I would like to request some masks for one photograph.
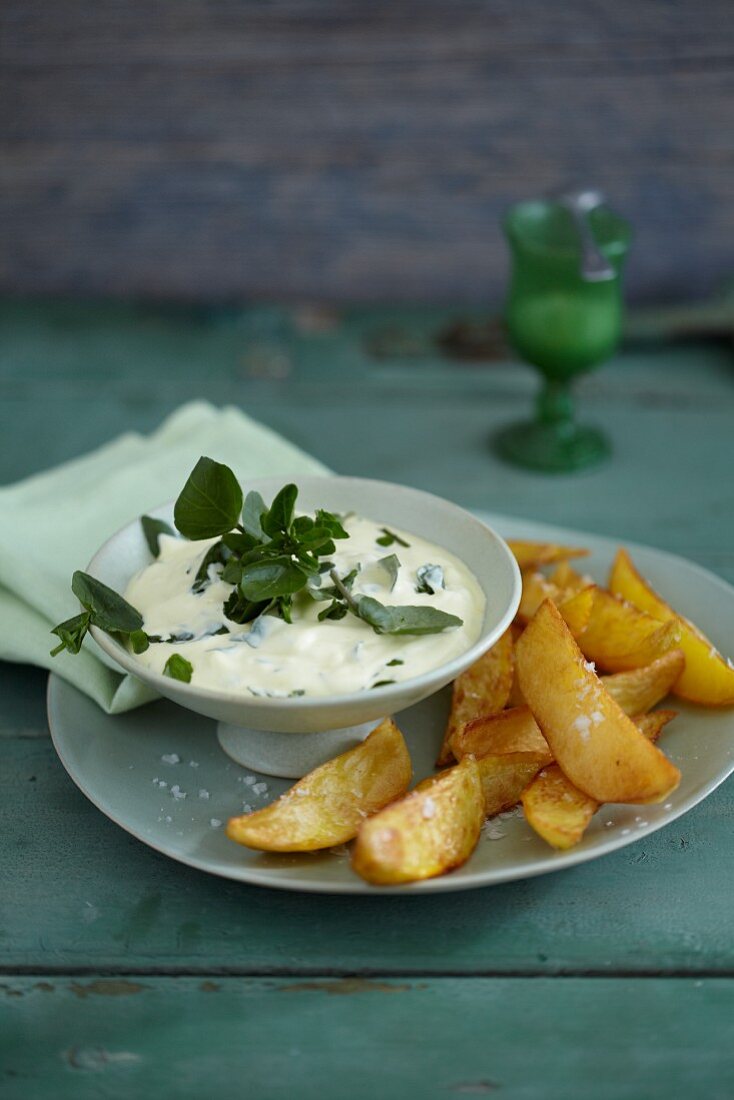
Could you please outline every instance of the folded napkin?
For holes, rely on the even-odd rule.
[[[0,659],[48,667],[91,697],[108,713],[120,713],[155,698],[154,693],[137,679],[113,670],[104,663],[94,642],[89,638],[77,657],[65,652],[49,657],[56,640],[49,632],[55,624],[79,612],[78,603],[69,586],[74,569],[84,569],[99,546],[120,527],[154,507],[177,496],[195,462],[203,454],[230,465],[241,480],[264,475],[283,475],[284,482],[301,474],[325,474],[330,471],[313,458],[234,408],[217,409],[201,401],[182,406],[148,438],[131,432],[84,457],[0,490]]]

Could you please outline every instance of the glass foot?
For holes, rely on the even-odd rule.
[[[544,472],[569,472],[591,467],[605,460],[611,454],[611,446],[605,435],[598,429],[576,425],[572,422],[545,423],[534,421],[512,424],[498,432],[494,442],[495,448],[499,455],[509,463]]]

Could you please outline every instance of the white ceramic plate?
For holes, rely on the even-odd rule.
[[[49,681],[48,712],[53,744],[72,779],[95,805],[120,826],[145,843],[176,860],[224,877],[265,886],[325,893],[426,893],[466,889],[547,873],[590,860],[628,844],[672,822],[712,792],[734,769],[734,710],[706,710],[675,701],[679,715],[662,736],[661,747],[682,770],[682,784],[665,805],[643,807],[607,805],[595,816],[581,844],[566,853],[555,852],[536,836],[518,813],[493,819],[485,829],[469,862],[447,876],[393,889],[372,888],[351,872],[347,849],[312,854],[284,855],[256,853],[227,840],[221,824],[248,804],[255,810],[287,788],[289,782],[247,772],[231,761],[217,745],[214,722],[165,700],[116,717],[105,716],[92,701],[52,674]],[[641,570],[676,608],[696,621],[725,653],[734,653],[734,589],[710,573],[682,559],[654,549],[627,544]],[[398,722],[408,741],[417,780],[431,773],[447,715],[450,689],[445,690],[400,714]],[[593,551],[583,570],[604,582],[617,545],[612,540],[506,517],[488,515],[481,517],[504,536],[555,541],[587,546]]]

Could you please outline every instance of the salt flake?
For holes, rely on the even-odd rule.
[[[161,761],[167,764],[174,765],[180,763],[180,758],[178,754],[174,753],[166,754],[161,756]]]

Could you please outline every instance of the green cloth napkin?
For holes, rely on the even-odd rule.
[[[149,437],[130,432],[87,456],[0,490],[0,659],[48,667],[94,699],[107,713],[120,713],[155,698],[155,694],[138,680],[107,666],[94,642],[88,638],[78,657],[65,652],[52,659],[49,654],[55,640],[50,633],[52,626],[78,612],[78,604],[69,587],[73,570],[84,569],[99,546],[120,527],[154,507],[177,496],[195,462],[204,454],[230,465],[243,482],[249,477],[282,474],[285,482],[302,474],[326,474],[330,472],[313,458],[234,408],[217,409],[201,401],[182,406]]]

